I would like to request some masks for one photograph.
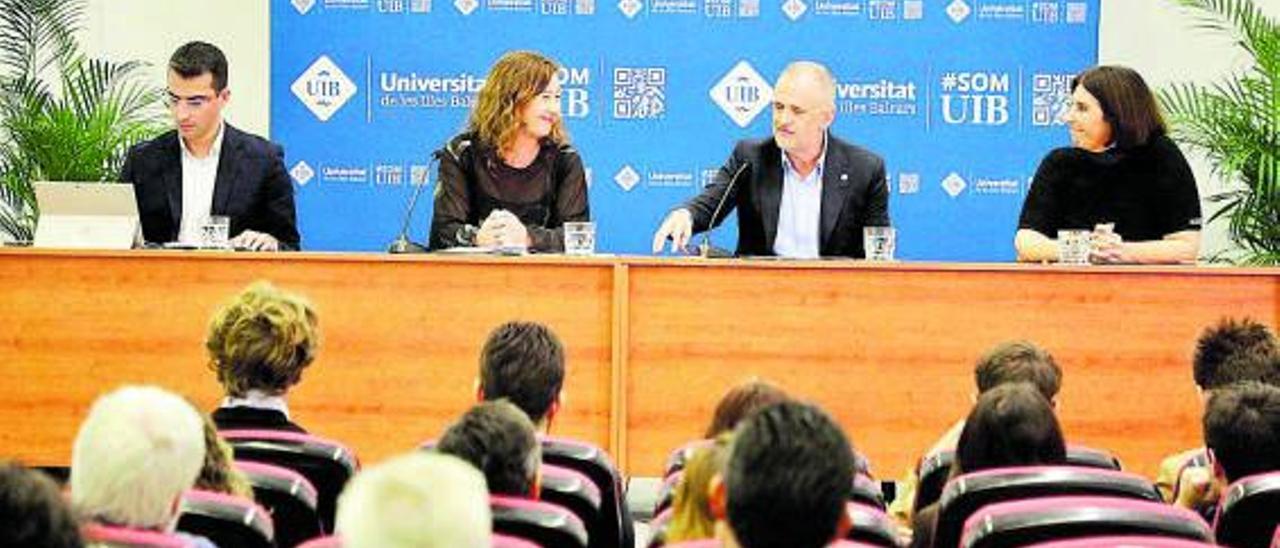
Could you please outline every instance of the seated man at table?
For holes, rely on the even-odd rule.
[[[840,257],[864,258],[863,227],[889,225],[888,191],[883,160],[877,154],[839,139],[828,131],[835,118],[836,81],[825,66],[810,61],[790,63],[778,78],[773,97],[773,137],[764,139],[740,141],[714,180],[701,195],[669,213],[653,237],[652,252],[658,253],[669,238],[672,252],[683,251],[694,233],[709,230],[721,223],[736,207],[738,214],[738,256],[777,256],[795,258]]]
[[[300,239],[296,224],[292,183],[284,166],[281,146],[233,127],[223,121],[222,111],[230,99],[227,59],[215,45],[193,41],[178,48],[169,59],[167,100],[177,129],[129,149],[121,174],[121,180],[133,183],[145,241],[156,243],[200,243],[202,227],[214,216],[229,216],[231,244],[240,248],[269,251],[299,249]]]

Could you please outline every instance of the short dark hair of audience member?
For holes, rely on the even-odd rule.
[[[454,456],[425,452],[417,452],[396,457],[360,471],[344,489],[338,501],[336,531],[344,548],[429,548],[482,547],[491,545],[491,512],[484,478],[473,466]]]
[[[1264,325],[1247,318],[1242,320],[1224,319],[1217,324],[1205,329],[1199,337],[1193,359],[1193,375],[1195,382],[1200,389],[1206,391],[1244,381],[1258,381],[1276,384],[1280,379],[1280,374],[1274,360],[1280,353],[1280,343],[1272,332]]]
[[[981,394],[966,421],[957,444],[955,468],[958,473],[968,473],[997,467],[1065,463],[1066,457],[1065,443],[1060,426],[1050,403],[1035,385],[1020,382],[1003,384]]]
[[[215,92],[220,92],[226,88],[228,81],[228,62],[222,51],[214,45],[199,41],[193,41],[180,46],[171,56],[167,67],[183,79],[196,78],[206,73],[212,74],[212,86]]]
[[[1103,65],[1090,68],[1073,78],[1070,89],[1073,93],[1080,85],[1098,100],[1105,120],[1111,127],[1115,146],[1121,150],[1145,145],[1153,138],[1166,133],[1166,126],[1159,109],[1154,95],[1140,74],[1125,66]]]
[[[1233,482],[1250,475],[1280,470],[1280,387],[1259,382],[1245,382],[1214,390],[1207,404],[1203,419],[1203,432],[1206,445],[1229,482]]]
[[[227,395],[234,397],[245,397],[251,390],[270,395],[282,395],[300,381],[303,372],[314,360],[319,344],[318,319],[310,304],[302,297],[278,289],[268,282],[255,282],[216,312],[211,321],[205,345],[213,368]]]
[[[477,403],[446,431],[436,446],[436,451],[456,456],[473,464],[485,475],[490,494],[496,494],[535,498],[539,495],[538,479],[541,454],[533,423],[519,408],[504,400]]]
[[[1006,383],[1019,382],[1031,383],[1051,404],[1055,399],[1061,387],[1062,372],[1051,354],[1033,343],[1026,341],[1012,341],[998,344],[979,359],[974,370],[976,384],[979,394]]]
[[[704,435],[707,439],[714,438],[725,432],[731,431],[744,418],[758,409],[777,403],[789,400],[789,396],[780,388],[764,380],[753,378],[735,386],[725,393],[717,405],[710,423]]]
[[[13,462],[0,463],[0,546],[15,548],[79,548],[84,544],[80,534],[78,521],[53,481],[39,472],[25,468]]]
[[[838,424],[817,405],[788,401],[765,407],[745,418],[735,431],[722,489],[729,524],[739,545],[745,548],[783,547],[800,548],[825,546],[845,533],[851,525],[845,509],[853,479],[855,460],[853,448]]]
[[[199,473],[205,453],[200,414],[182,397],[154,386],[127,386],[97,398],[81,425],[73,445],[70,487],[72,501],[81,514],[94,521],[143,529],[167,530],[175,519],[180,495],[192,487]]]
[[[664,536],[664,541],[670,543],[714,538],[714,528],[717,512],[713,511],[711,499],[712,479],[718,475],[723,476],[728,456],[728,447],[732,439],[732,431],[717,436],[712,443],[697,449],[689,459],[681,477],[675,488],[672,504],[672,517]],[[718,513],[723,514],[723,509]]]
[[[206,451],[201,470],[194,485],[195,489],[228,494],[251,500],[255,499],[252,487],[247,477],[233,466],[234,456],[232,448],[219,435],[215,425],[207,414],[201,413]]]
[[[565,350],[558,337],[547,326],[534,322],[515,321],[506,323],[494,329],[485,343],[480,356],[480,373],[479,400],[506,399],[521,409],[541,429],[546,431],[559,409],[561,391],[565,376]]]

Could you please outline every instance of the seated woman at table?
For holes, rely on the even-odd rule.
[[[1119,66],[1099,66],[1085,70],[1071,81],[1071,105],[1063,119],[1069,127],[1073,146],[1053,150],[1041,161],[1021,213],[1015,244],[1019,261],[1048,261],[1058,259],[1057,230],[1068,229],[1093,230],[1091,260],[1095,263],[1175,263],[1195,261],[1199,248],[1201,216],[1199,198],[1193,174],[1177,145],[1166,134],[1166,127],[1152,93],[1138,72]]]
[[[279,290],[268,282],[255,282],[215,313],[210,325],[205,344],[210,363],[226,395],[219,408],[212,413],[212,419],[218,430],[262,429],[307,433],[304,429],[292,420],[286,400],[287,392],[301,380],[303,371],[314,361],[319,343],[318,319],[309,302],[297,295]]]
[[[516,51],[505,54],[489,72],[469,118],[465,132],[451,139],[441,154],[430,239],[431,250],[460,246],[527,248],[538,253],[563,251],[562,223],[589,220],[587,187],[581,158],[569,143],[560,112],[561,85],[557,77],[558,64],[536,52]]]

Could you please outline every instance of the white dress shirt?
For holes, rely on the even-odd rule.
[[[225,122],[220,125],[207,157],[197,158],[189,150],[184,139],[180,138],[182,173],[182,213],[178,241],[186,243],[199,243],[201,239],[201,230],[210,217],[218,166],[225,127]]]
[[[779,257],[812,259],[820,257],[820,220],[822,189],[822,179],[825,161],[826,143],[824,136],[823,149],[817,160],[815,168],[806,176],[801,176],[784,151],[782,155],[783,171],[783,189],[773,250]]]
[[[222,402],[220,406],[224,408],[243,407],[272,410],[279,411],[289,420],[289,409],[286,401],[282,396],[269,394],[259,390],[248,390],[243,398],[227,396]]]

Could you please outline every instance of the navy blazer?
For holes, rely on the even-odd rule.
[[[692,214],[694,233],[719,225],[736,207],[738,213],[738,242],[736,254],[740,256],[772,256],[783,189],[782,152],[773,137],[764,139],[740,141],[727,161],[703,193],[684,205]],[[883,159],[866,149],[845,142],[829,134],[823,171],[819,255],[826,257],[864,258],[863,226],[889,226],[887,184]],[[724,206],[713,221],[712,214],[726,192],[730,192]],[[728,188],[730,179],[743,168],[733,189]]]
[[[297,227],[292,183],[285,169],[282,147],[263,138],[239,130],[226,123],[216,176],[211,214],[230,216],[230,236],[234,237],[246,229],[271,234],[278,240],[282,249],[296,250],[300,248],[300,238]],[[178,236],[182,215],[182,168],[180,142],[176,129],[137,145],[129,149],[120,178],[133,184],[144,236],[146,242],[163,243],[175,241]]]

